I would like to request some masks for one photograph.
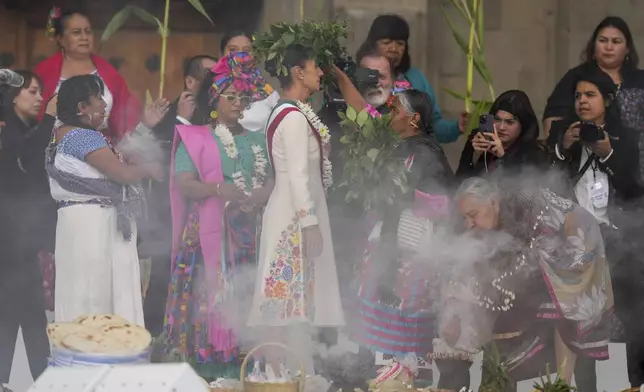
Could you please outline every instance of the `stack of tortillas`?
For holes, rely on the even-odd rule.
[[[80,317],[69,323],[53,323],[48,325],[47,332],[50,340],[55,347],[87,354],[120,355],[135,355],[143,352],[149,348],[152,338],[149,332],[144,328],[130,323],[126,320],[116,315],[94,315]]]

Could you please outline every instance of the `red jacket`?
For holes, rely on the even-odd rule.
[[[139,122],[141,113],[141,104],[138,98],[130,92],[125,81],[111,64],[99,56],[92,54],[91,59],[95,66],[100,76],[110,91],[114,98],[113,106],[108,119],[108,130],[106,133],[112,141],[116,142],[127,132],[133,130]],[[63,62],[63,54],[59,51],[36,66],[34,71],[41,79],[43,83],[43,96],[44,102],[47,102],[54,94],[60,78]],[[47,106],[42,105],[40,116],[41,119]]]

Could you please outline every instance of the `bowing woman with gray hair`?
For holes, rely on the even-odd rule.
[[[504,188],[503,194],[495,184],[475,176],[464,181],[454,197],[466,231],[476,231],[484,238],[486,232],[505,232],[511,234],[519,243],[509,254],[502,248],[489,260],[481,260],[493,272],[489,280],[477,276],[477,298],[495,320],[492,338],[506,361],[513,382],[538,376],[544,369],[548,349],[554,348],[557,370],[562,378],[570,384],[578,355],[598,361],[608,359],[609,315],[613,305],[613,292],[600,229],[596,219],[582,207],[547,190],[534,189],[520,184]],[[456,356],[436,361],[442,376],[438,388],[458,389],[466,385],[454,385],[468,378],[470,363]],[[452,346],[465,329],[457,315],[441,325],[439,339]],[[576,372],[577,387],[583,391],[596,391],[595,379]],[[483,385],[488,380],[484,368]]]

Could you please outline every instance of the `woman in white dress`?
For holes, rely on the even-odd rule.
[[[163,171],[158,164],[128,165],[98,129],[102,124],[106,113],[106,104],[103,99],[104,85],[100,78],[94,75],[73,76],[63,82],[58,92],[57,115],[63,126],[56,130],[54,140],[47,150],[46,167],[50,182],[51,194],[58,204],[58,216],[55,251],[56,278],[55,291],[55,321],[66,322],[83,315],[107,313],[119,315],[136,324],[144,325],[139,265],[136,244],[137,236],[135,218],[140,217],[145,209],[142,189],[135,185],[145,178],[161,179]],[[150,129],[160,120],[167,109],[167,103],[156,103],[145,111],[143,123]]]
[[[322,72],[313,58],[311,50],[298,44],[292,44],[286,48],[283,62],[278,65],[268,60],[266,67],[268,72],[278,77],[283,88],[282,101],[275,107],[269,119],[266,133],[269,158],[275,171],[275,187],[265,209],[260,243],[258,271],[253,304],[249,320],[249,326],[285,327],[299,325],[318,327],[335,327],[345,325],[341,302],[326,200],[326,190],[331,184],[331,167],[328,159],[330,140],[328,129],[317,117],[311,107],[306,102],[311,94],[319,90]],[[293,331],[287,338],[292,346],[297,346],[300,353],[307,357],[306,345],[310,343],[310,338],[300,341]],[[288,70],[287,75],[277,75],[277,70],[284,67]],[[285,334],[275,335],[284,338]]]

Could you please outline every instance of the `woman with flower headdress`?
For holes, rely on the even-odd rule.
[[[50,12],[47,25],[47,33],[51,38],[56,40],[59,50],[54,54],[37,65],[34,71],[43,82],[43,100],[46,102],[56,95],[63,81],[77,75],[94,74],[101,78],[105,86],[103,98],[106,104],[106,116],[100,129],[106,128],[106,136],[113,142],[117,142],[127,131],[132,130],[137,126],[141,115],[141,103],[129,90],[125,81],[115,68],[103,58],[93,53],[94,38],[91,24],[89,18],[84,14],[76,10],[62,11],[56,6]],[[44,104],[39,115],[44,116]]]
[[[173,269],[166,312],[165,339],[166,352],[191,363],[203,378],[209,379],[238,376],[239,345],[234,332],[236,307],[226,305],[234,296],[237,303],[244,290],[231,283],[244,267],[254,266],[256,253],[255,232],[259,222],[260,212],[273,189],[263,133],[249,132],[239,125],[240,114],[251,102],[267,98],[266,84],[255,67],[252,58],[246,53],[236,52],[223,57],[206,77],[197,98],[201,107],[208,105],[211,109],[210,124],[203,126],[176,126],[172,160],[174,174],[170,180],[173,227]]]

